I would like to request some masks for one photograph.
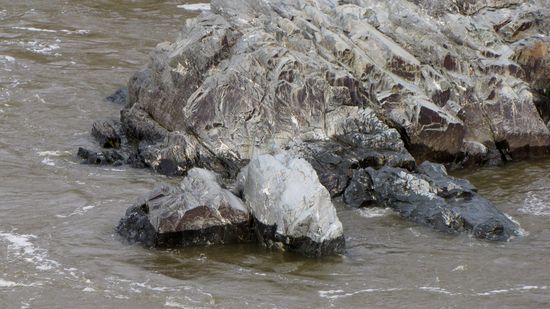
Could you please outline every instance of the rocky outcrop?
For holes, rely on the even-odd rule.
[[[255,220],[258,239],[268,247],[272,247],[278,244],[287,250],[301,253],[307,256],[315,257],[344,252],[345,244],[342,225],[339,220],[327,189],[320,184],[317,175],[309,163],[302,159],[297,159],[283,153],[275,156],[269,155],[262,155],[254,158],[246,168],[240,178],[242,194],[244,200]]]
[[[91,130],[91,133],[96,139],[102,148],[120,148],[121,142],[120,129],[115,121],[106,119],[104,120],[99,120],[94,123]]]
[[[346,202],[353,206],[380,206],[392,208],[402,216],[408,219],[444,232],[459,232],[466,231],[472,233],[475,237],[492,240],[507,240],[515,236],[520,236],[519,226],[495,208],[493,204],[479,195],[476,189],[467,180],[457,179],[447,175],[445,168],[439,164],[425,162],[418,167],[418,173],[412,173],[401,168],[384,167],[378,170],[370,168],[355,171],[350,185],[344,195]]]
[[[222,244],[231,243],[250,242],[255,239],[252,233],[250,214],[240,199],[220,186],[214,173],[201,169],[192,169],[178,187],[162,186],[158,187],[141,200],[127,210],[126,215],[120,222],[117,228],[118,233],[128,240],[155,247],[182,247],[194,245]]]
[[[345,247],[342,225],[339,220],[327,190],[319,183],[316,173],[304,159],[293,159],[287,155],[270,156],[265,154],[254,159],[242,172],[236,190],[243,197],[245,202],[229,191],[222,188],[216,175],[206,169],[192,168],[177,188],[165,185],[158,187],[127,210],[126,215],[120,222],[116,231],[127,240],[153,247],[183,247],[197,245],[224,244],[258,241],[265,246],[296,252],[313,257],[318,257],[342,253]]]
[[[123,157],[122,162],[139,162],[165,175],[184,176],[194,167],[206,168],[232,180],[255,156],[284,150],[309,162],[332,198],[343,194],[345,201],[354,206],[387,203],[409,219],[444,230],[466,230],[482,238],[503,239],[514,234],[514,229],[494,207],[468,186],[462,189],[461,197],[448,197],[438,179],[448,179],[438,174],[430,174],[414,163],[428,159],[455,167],[502,162],[549,154],[550,132],[546,125],[550,118],[549,83],[550,9],[545,1],[395,0],[384,1],[366,0],[212,0],[210,11],[188,20],[176,42],[159,44],[146,67],[129,80],[125,107],[121,112],[121,150],[114,151]],[[101,161],[115,150],[82,152],[90,163]],[[413,184],[427,185],[426,192],[398,188],[410,178]],[[97,130],[100,137],[113,136],[102,124]],[[446,224],[450,209],[460,223]],[[457,180],[445,180],[461,186],[465,184]],[[374,175],[382,181],[373,183]],[[384,186],[396,191],[384,191]]]
[[[183,170],[207,160],[233,175],[237,166],[226,166],[228,162],[248,161],[254,153],[264,153],[274,145],[283,148],[304,142],[329,145],[315,148],[309,156],[323,153],[322,148],[348,148],[348,144],[331,128],[346,120],[345,116],[369,109],[381,120],[398,130],[404,143],[418,160],[428,159],[458,165],[508,160],[547,153],[550,142],[550,133],[537,110],[535,94],[548,85],[548,22],[549,10],[539,1],[472,2],[468,1],[411,1],[395,0],[382,2],[366,0],[328,1],[269,1],[248,0],[239,2],[218,0],[212,2],[212,11],[188,21],[177,42],[160,44],[151,57],[150,65],[131,79],[129,86],[129,102],[123,113],[123,121],[131,134],[145,140],[160,141],[167,132],[180,136],[170,142],[161,142],[153,152],[156,157],[166,156]],[[170,147],[192,148],[182,157],[172,159]],[[377,155],[375,160],[359,157],[359,161],[384,161],[384,155]],[[342,192],[342,185],[329,189],[334,196]]]

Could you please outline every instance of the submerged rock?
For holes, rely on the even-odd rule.
[[[262,155],[254,158],[243,171],[242,196],[256,222],[256,232],[260,241],[269,247],[280,244],[287,250],[299,252],[307,256],[321,256],[344,252],[345,246],[342,224],[339,220],[327,189],[320,184],[317,176],[311,165],[302,159],[293,158],[285,154],[273,155]]]
[[[80,147],[78,150],[77,155],[85,161],[82,162],[88,164],[101,165],[121,165],[127,163],[126,158],[119,152],[115,150],[96,151]]]
[[[448,176],[444,167],[438,164],[424,162],[418,169],[417,173],[398,168],[384,167],[378,170],[370,168],[359,170],[354,173],[351,184],[344,195],[350,204],[354,206],[375,205],[392,208],[403,217],[423,225],[429,226],[439,231],[452,232],[470,231],[475,237],[491,240],[507,240],[514,236],[520,236],[519,226],[498,210],[492,203],[480,196],[475,188],[468,181]]]
[[[252,232],[250,214],[240,199],[220,186],[214,173],[203,169],[191,169],[178,187],[163,186],[158,187],[133,206],[128,209],[125,216],[120,222],[116,231],[125,238],[132,242],[139,242],[148,246],[159,247],[181,247],[195,245],[222,244],[248,242],[255,240]]]
[[[121,87],[116,91],[112,94],[107,97],[106,96],[106,100],[116,104],[123,105],[127,104],[128,98],[128,88],[126,87]]]

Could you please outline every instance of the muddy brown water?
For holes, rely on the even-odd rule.
[[[333,308],[485,308],[504,307],[539,308],[550,307],[550,161],[519,163],[458,173],[468,178],[501,209],[521,223],[527,236],[505,243],[491,243],[477,240],[465,235],[445,235],[405,222],[387,210],[355,210],[339,205],[339,214],[347,235],[347,254],[315,261],[286,253],[267,251],[254,245],[198,248],[157,251],[123,243],[114,233],[116,223],[136,197],[150,190],[156,182],[175,180],[127,167],[97,167],[80,165],[75,153],[76,147],[95,145],[88,131],[95,118],[116,117],[119,108],[102,100],[145,63],[151,50],[159,41],[172,40],[187,18],[197,14],[178,7],[185,1],[122,1],[0,0],[0,308]]]

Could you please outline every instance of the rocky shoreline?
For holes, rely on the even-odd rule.
[[[175,42],[158,44],[146,68],[136,73],[125,87],[107,99],[123,106],[119,120],[98,120],[91,131],[102,149],[79,149],[78,154],[89,164],[125,164],[148,168],[165,175],[184,177],[179,188],[160,187],[130,208],[117,229],[125,238],[152,246],[178,246],[257,241],[267,246],[318,256],[345,252],[342,228],[330,199],[339,196],[351,207],[390,207],[406,219],[446,232],[467,232],[481,239],[506,240],[519,235],[519,226],[485,200],[469,182],[448,176],[444,166],[456,168],[546,156],[550,153],[550,133],[546,123],[550,118],[550,9],[541,1],[446,1],[298,0],[246,1],[212,0],[211,10],[189,20]]]

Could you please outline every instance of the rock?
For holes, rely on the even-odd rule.
[[[370,176],[363,168],[358,170],[354,170],[353,175],[351,179],[349,184],[345,190],[343,198],[345,203],[350,206],[356,208],[361,207],[365,207],[370,206],[376,203],[376,197],[373,193],[373,189],[374,185]]]
[[[327,131],[332,138],[321,141],[310,141],[298,144],[292,147],[297,154],[309,161],[319,176],[321,182],[329,191],[332,197],[342,194],[348,185],[350,177],[355,169],[370,167],[379,168],[385,165],[410,169],[415,169],[415,160],[405,148],[398,132],[390,128],[377,117],[375,112],[371,108],[344,107],[335,112],[331,113],[327,119]]]
[[[240,199],[220,186],[214,173],[203,169],[191,169],[178,187],[162,186],[158,187],[127,210],[126,215],[120,222],[116,231],[122,236],[132,242],[139,242],[152,247],[182,247],[196,245],[221,244],[250,242],[255,239],[252,230],[250,214]]]
[[[403,217],[417,223],[428,226],[440,231],[456,233],[466,231],[472,233],[475,237],[490,240],[508,240],[513,237],[520,236],[519,227],[490,202],[479,195],[476,189],[468,181],[448,176],[444,167],[438,164],[425,162],[419,166],[417,174],[398,168],[386,167],[376,170],[369,168],[356,171],[351,184],[346,191],[345,197],[351,196],[352,206],[372,205],[373,200],[378,205],[385,207],[390,207],[396,211]],[[358,191],[361,195],[353,195]]]
[[[412,168],[405,146],[419,162],[428,159],[446,163],[454,167],[527,157],[547,154],[550,147],[550,133],[536,107],[542,105],[534,94],[542,93],[548,83],[547,56],[550,11],[541,2],[499,1],[413,1],[393,0],[382,3],[371,0],[324,1],[248,0],[241,3],[220,0],[212,2],[212,10],[188,21],[175,43],[161,43],[152,54],[149,65],[130,79],[128,87],[128,103],[120,116],[128,137],[149,143],[149,153],[173,163],[179,174],[206,161],[219,167],[232,166],[232,177],[254,155],[269,152],[274,145],[280,149],[310,149],[313,153],[302,153],[312,164],[333,196],[341,195],[353,171],[354,161]],[[402,155],[398,163],[384,163],[393,154],[381,153],[380,147],[366,151],[354,144],[358,135],[374,135],[360,130],[337,132],[330,129],[366,111],[385,124],[388,137],[395,128],[400,135],[380,145]],[[175,159],[170,149],[177,145],[165,140],[171,134],[180,136],[193,149],[200,148],[198,152],[186,151],[186,155]],[[337,151],[349,154],[347,158],[337,155],[342,164],[335,164],[324,154]],[[482,153],[472,143],[490,150]],[[492,149],[506,155],[494,157]],[[400,138],[403,146],[393,147]]]
[[[114,150],[100,151],[95,151],[79,147],[77,155],[83,159],[84,159],[84,163],[88,164],[103,165],[121,165],[126,163],[126,158],[119,152]]]
[[[165,138],[168,133],[168,131],[153,120],[152,120],[150,116],[141,110],[137,109],[123,109],[121,112],[121,120],[124,132],[128,139],[134,143],[138,143],[145,142],[152,145],[161,142]]]
[[[383,191],[381,186],[394,187],[393,182],[411,176],[415,184],[427,182],[433,188],[443,187],[447,176],[418,171],[415,162],[427,160],[444,163],[451,168],[485,164],[495,165],[508,161],[550,155],[550,131],[546,125],[550,118],[549,88],[550,10],[545,1],[397,0],[270,0],[212,0],[210,11],[188,20],[175,42],[161,42],[152,53],[148,65],[129,79],[126,105],[121,112],[123,148],[135,151],[130,157],[166,175],[182,176],[195,167],[206,168],[232,180],[252,158],[279,150],[284,150],[309,162],[332,197],[344,194],[344,200],[354,206],[391,201],[397,193]],[[433,195],[441,209],[455,209],[467,222],[462,228],[449,228],[441,218],[443,210],[433,213],[442,223],[429,223],[424,215],[420,221],[446,229],[477,231],[492,214],[503,227],[502,235],[487,238],[503,239],[513,234],[500,213],[488,211],[493,206],[472,190],[460,189],[467,197],[457,202],[440,191]],[[424,195],[409,190],[403,194],[411,204],[424,214],[431,210]],[[365,171],[378,174],[387,184],[367,181]],[[477,209],[482,223],[469,218],[467,209]]]
[[[77,155],[85,161],[81,162],[85,164],[100,165],[109,165],[118,166],[122,165],[127,164],[134,168],[143,168],[147,167],[147,165],[142,157],[134,151],[126,149],[118,150],[104,150],[100,151],[87,149],[82,147],[79,147]]]
[[[112,94],[107,97],[106,98],[107,101],[117,104],[121,105],[125,105],[127,103],[128,97],[128,88],[126,87],[121,87]]]
[[[99,143],[101,147],[106,148],[120,148],[121,142],[121,137],[119,133],[119,129],[120,125],[112,120],[104,119],[106,120],[99,120],[95,121],[92,127],[91,133],[96,139]]]
[[[195,137],[177,132],[171,132],[166,135],[163,141],[151,145],[147,143],[142,144],[142,148],[139,150],[140,156],[144,158],[144,162],[150,167],[158,173],[170,176],[179,176],[183,175],[190,169],[194,167],[200,167],[214,171],[226,178],[234,178],[248,161],[236,161],[221,156],[216,156],[207,148],[202,145]]]
[[[244,179],[242,196],[256,222],[256,230],[259,240],[269,247],[279,243],[287,250],[301,253],[307,256],[316,257],[344,252],[345,246],[342,225],[338,218],[328,192],[319,182],[318,178],[311,165],[302,159],[293,158],[284,153],[275,156],[269,155],[263,155],[255,157],[244,171]]]

